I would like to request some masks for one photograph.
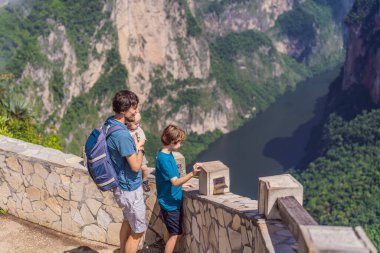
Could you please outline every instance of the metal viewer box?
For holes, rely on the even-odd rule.
[[[199,174],[199,190],[200,194],[205,195],[211,195],[222,194],[226,193],[230,191],[230,182],[229,169],[226,165],[219,161],[213,161],[211,162],[204,162],[201,170]]]

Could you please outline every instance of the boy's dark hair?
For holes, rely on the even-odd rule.
[[[163,131],[161,135],[161,140],[164,145],[169,145],[174,143],[175,144],[181,141],[181,142],[185,140],[186,138],[186,134],[184,130],[174,125],[168,125]]]
[[[139,101],[139,100],[136,94],[131,91],[127,90],[119,90],[115,95],[112,102],[113,110],[115,113],[119,113],[127,111],[132,107],[136,107],[138,105]]]

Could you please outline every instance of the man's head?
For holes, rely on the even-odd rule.
[[[112,102],[113,110],[116,114],[122,114],[124,117],[126,121],[134,121],[136,113],[138,113],[138,106],[139,100],[136,94],[128,90],[121,90],[116,93],[114,97]]]
[[[128,121],[126,122],[128,129],[133,130],[135,130],[140,126],[141,122],[141,115],[138,111],[135,116],[134,121]]]
[[[184,130],[174,125],[168,125],[164,130],[161,136],[161,140],[164,145],[167,146],[172,146],[170,147],[174,150],[176,150],[180,148],[182,143],[186,138],[186,134]]]

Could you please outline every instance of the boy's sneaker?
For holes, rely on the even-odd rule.
[[[149,182],[150,181],[147,180],[143,181],[142,185],[144,192],[150,192],[150,189]]]

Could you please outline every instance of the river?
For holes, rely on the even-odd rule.
[[[293,167],[305,156],[305,148],[309,138],[312,128],[320,121],[323,111],[329,85],[339,74],[340,68],[335,68],[299,83],[294,91],[287,92],[263,112],[247,122],[236,130],[223,136],[215,142],[211,144],[207,150],[198,155],[195,161],[209,161],[220,160],[230,168],[231,191],[237,194],[253,198],[257,198],[257,189],[258,177],[281,174],[288,169]]]

